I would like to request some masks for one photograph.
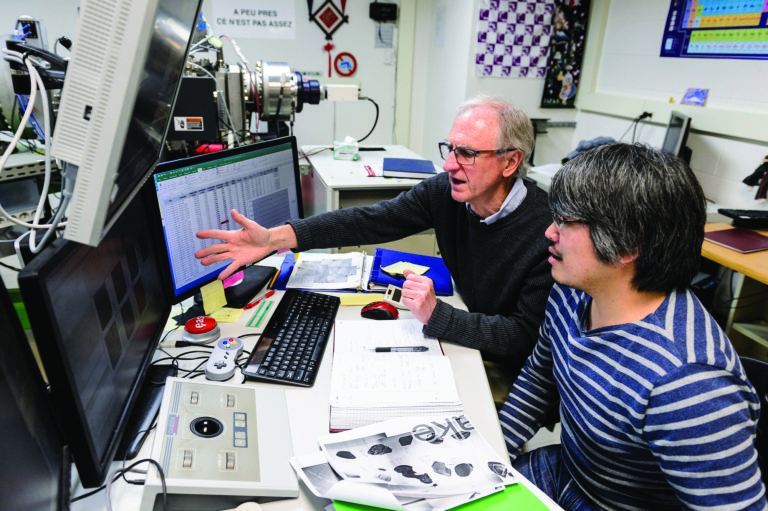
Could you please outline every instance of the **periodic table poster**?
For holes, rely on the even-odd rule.
[[[660,57],[715,58],[748,59],[768,59],[768,0],[671,0],[660,51]]]

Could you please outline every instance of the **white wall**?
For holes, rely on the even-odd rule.
[[[379,119],[375,130],[364,143],[369,144],[391,144],[393,137],[396,50],[375,47],[377,25],[368,16],[368,2],[349,1],[345,8],[351,22],[340,27],[333,36],[333,57],[344,50],[356,56],[359,71],[352,77],[362,86],[362,94],[371,98],[379,104]],[[293,3],[296,25],[296,38],[292,40],[235,38],[252,68],[257,60],[287,62],[292,70],[301,72],[307,76],[318,73],[320,82],[327,81],[328,55],[322,48],[326,42],[324,34],[314,22],[308,21],[307,3],[303,0],[281,0]],[[299,144],[332,144],[334,139],[341,139],[348,135],[360,139],[372,128],[375,116],[375,108],[369,101],[337,103],[322,100],[319,105],[305,105],[303,111],[297,115],[294,130]],[[80,0],[29,0],[22,2],[3,0],[0,4],[0,34],[12,32],[18,15],[27,15],[40,18],[46,27],[50,50],[57,38],[64,34],[73,40]],[[224,53],[227,64],[235,64],[238,58],[230,43],[224,40]],[[205,0],[202,13],[209,21],[213,20],[213,0]],[[252,7],[259,0],[243,0],[242,7]],[[5,72],[0,80],[0,89],[7,89]],[[316,10],[323,3],[316,1],[313,6]],[[0,94],[3,106],[9,101]],[[67,53],[59,47],[60,54]]]
[[[719,59],[660,59],[659,54],[662,31],[669,5],[669,0],[651,0],[644,2],[593,0],[582,82],[577,100],[578,110],[539,109],[543,83],[541,79],[479,78],[475,76],[473,59],[477,12],[481,1],[468,2],[459,0],[418,0],[417,25],[410,145],[413,150],[434,159],[432,148],[449,130],[455,107],[462,100],[479,92],[500,95],[524,109],[532,117],[544,117],[556,121],[576,120],[577,129],[553,128],[537,139],[535,164],[556,163],[582,141],[605,135],[618,139],[628,130],[633,118],[646,110],[654,112],[652,119],[639,125],[635,140],[660,147],[670,109],[679,109],[692,116],[692,131],[688,143],[693,152],[691,165],[702,183],[707,197],[724,207],[755,209],[768,208],[767,204],[754,201],[754,192],[740,182],[755,169],[768,152],[768,137],[763,136],[765,114],[768,110],[768,65],[766,61]],[[700,108],[668,103],[671,96],[676,103],[688,87],[711,88],[707,106]],[[435,20],[444,20],[443,32],[446,36],[442,48],[435,42]],[[465,58],[463,69],[455,63]],[[623,140],[631,142],[631,130]]]
[[[408,11],[413,11],[412,32],[396,51],[374,48],[375,24],[367,17],[367,2],[346,2],[351,22],[335,34],[336,51],[350,51],[357,56],[362,93],[375,99],[381,107],[379,125],[366,143],[378,144],[399,143],[439,163],[435,144],[447,135],[458,103],[479,92],[501,95],[525,110],[532,117],[544,117],[556,121],[576,121],[577,128],[552,128],[537,139],[535,164],[558,162],[581,141],[604,135],[618,138],[626,131],[632,118],[647,108],[655,115],[638,129],[637,140],[659,146],[670,107],[680,108],[694,118],[689,145],[693,151],[692,166],[699,177],[709,198],[727,207],[768,208],[753,201],[741,179],[752,172],[768,152],[768,137],[762,137],[765,114],[768,110],[768,62],[715,59],[662,59],[658,57],[661,32],[669,4],[668,0],[649,0],[645,2],[593,0],[589,31],[582,81],[577,104],[580,110],[539,109],[544,79],[476,78],[473,63],[477,13],[482,0],[408,0]],[[296,41],[237,40],[249,60],[283,60],[300,72],[325,71],[328,57],[321,48],[325,41],[320,30],[306,20],[306,1],[293,0],[297,19]],[[346,135],[361,137],[372,127],[373,107],[367,102],[340,104],[324,102],[317,106],[309,105],[297,117],[295,129],[300,144],[327,144]],[[11,31],[15,17],[22,13],[41,17],[46,25],[50,43],[61,35],[73,36],[78,0],[29,0],[20,5],[16,2],[0,2],[0,17]],[[710,87],[708,105],[700,109],[668,104],[670,95],[677,101],[686,87]],[[403,116],[402,139],[393,139],[394,108],[398,105],[410,105],[408,114]],[[412,68],[400,69],[400,80],[411,80],[397,90],[405,90],[396,100],[397,63],[412,60]],[[729,131],[734,123],[746,134],[734,135]],[[206,0],[204,15],[212,17],[212,9]],[[224,45],[228,60],[237,58]]]
[[[417,0],[417,30],[414,61],[414,76],[410,144],[410,148],[442,166],[442,162],[437,153],[436,144],[447,136],[454,118],[456,108],[462,101],[479,93],[501,96],[525,111],[531,118],[548,118],[553,121],[573,121],[577,114],[576,110],[546,109],[539,108],[544,83],[544,79],[528,78],[501,78],[479,77],[475,75],[474,57],[478,12],[483,0]],[[571,144],[573,130],[569,128],[553,128],[537,138],[534,164],[557,162],[572,149]]]
[[[574,144],[600,136],[620,137],[630,125],[632,118],[647,110],[654,113],[650,123],[642,122],[637,134],[637,141],[660,146],[671,108],[680,110],[693,117],[688,145],[693,150],[691,166],[700,180],[708,198],[722,207],[749,209],[767,209],[768,205],[754,200],[754,192],[740,182],[757,167],[768,152],[768,142],[762,134],[768,113],[768,90],[763,86],[768,80],[768,62],[753,60],[659,58],[662,31],[669,5],[668,0],[650,0],[643,2],[594,0],[592,16],[605,16],[604,28],[590,20],[587,54],[591,59],[586,65],[590,90],[576,102],[580,108],[573,140]],[[709,88],[710,94],[705,107],[693,107],[676,104],[688,87]],[[624,140],[631,141],[631,132]],[[749,127],[756,121],[757,128]],[[675,104],[668,103],[671,96]]]
[[[466,87],[464,82],[465,64],[469,58],[468,48],[470,35],[466,28],[466,20],[470,13],[470,3],[460,0],[420,0],[417,5],[416,56],[414,66],[414,84],[411,144],[411,149],[439,165],[443,165],[436,144],[447,136],[453,121],[456,107],[466,98]]]
[[[748,111],[757,108],[768,114],[768,88],[764,86],[768,75],[768,63],[764,60],[693,58],[663,58],[659,57],[670,0],[646,0],[642,2],[626,2],[611,0],[597,82],[599,92],[667,101],[672,97],[677,104],[688,87],[705,88],[710,90],[706,105],[710,108],[724,108],[732,110]]]

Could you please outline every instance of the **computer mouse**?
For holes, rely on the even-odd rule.
[[[388,303],[383,301],[377,301],[365,305],[361,310],[361,316],[365,318],[379,320],[390,320],[398,318],[398,311],[395,307]]]

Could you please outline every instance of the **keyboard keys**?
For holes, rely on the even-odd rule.
[[[328,337],[340,305],[340,298],[315,292],[288,289],[283,296],[251,356],[243,374],[260,380],[304,386],[314,385],[315,376],[328,341]],[[268,342],[272,339],[267,353],[259,349],[259,343]]]

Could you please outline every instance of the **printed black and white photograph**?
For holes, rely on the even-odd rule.
[[[361,428],[355,431],[360,432],[365,429],[371,433],[338,440],[333,436],[328,443],[321,442],[321,446],[331,466],[341,477],[366,483],[385,484],[395,495],[426,496],[445,496],[512,482],[508,466],[490,449],[485,441],[463,416],[458,417],[423,420],[409,418],[398,421],[401,427],[380,430]]]

